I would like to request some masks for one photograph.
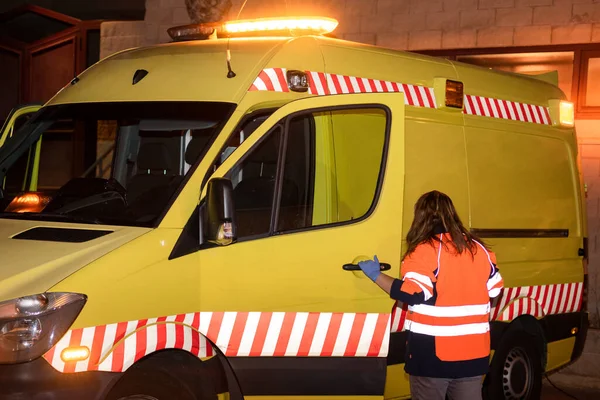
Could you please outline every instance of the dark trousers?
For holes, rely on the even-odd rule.
[[[455,379],[433,378],[413,376],[411,375],[409,379],[412,400],[445,400],[447,394],[449,400],[482,400],[482,388],[483,376]]]

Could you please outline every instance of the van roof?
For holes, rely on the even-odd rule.
[[[80,75],[76,83],[67,85],[48,103],[151,101],[217,101],[237,103],[246,95],[261,72],[266,69],[290,69],[323,73],[431,87],[436,76],[462,81],[467,94],[546,106],[549,99],[565,99],[564,93],[554,85],[534,77],[496,71],[439,58],[388,49],[320,36],[305,36],[296,38],[245,38],[179,42],[123,51],[100,61]],[[250,93],[255,96],[262,96],[265,101],[306,96],[306,93],[279,93],[273,90]],[[227,78],[227,49],[231,52],[231,65],[236,77]],[[134,85],[133,76],[137,70],[146,70],[149,74]]]

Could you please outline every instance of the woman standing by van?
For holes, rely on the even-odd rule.
[[[363,272],[394,299],[407,304],[409,309],[404,328],[408,331],[405,361],[405,370],[410,376],[412,400],[444,400],[446,395],[452,400],[463,399],[475,400],[481,398],[481,384],[489,366],[490,344],[489,323],[490,299],[499,295],[504,283],[496,265],[495,255],[478,239],[464,227],[450,198],[441,192],[433,191],[420,196],[415,206],[413,222],[406,239],[408,247],[403,257],[400,280],[381,273],[378,259],[358,263]]]

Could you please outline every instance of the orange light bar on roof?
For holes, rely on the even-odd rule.
[[[338,26],[338,21],[332,18],[318,17],[284,17],[280,18],[266,18],[246,20],[230,21],[225,23],[223,27],[224,32],[229,34],[246,33],[270,32],[283,31],[297,31],[323,35],[331,32]]]
[[[270,35],[324,35],[333,31],[338,25],[338,21],[334,19],[325,17],[312,17],[294,17],[266,18],[228,21],[223,23],[215,23],[193,24],[169,28],[168,32],[172,39],[176,41],[189,40],[199,40],[222,37],[236,37]]]

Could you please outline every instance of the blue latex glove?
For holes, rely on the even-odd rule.
[[[379,261],[377,257],[378,256],[374,256],[374,260],[362,261],[358,263],[359,266],[363,272],[368,277],[374,282],[375,282],[377,278],[381,273],[381,269]]]

